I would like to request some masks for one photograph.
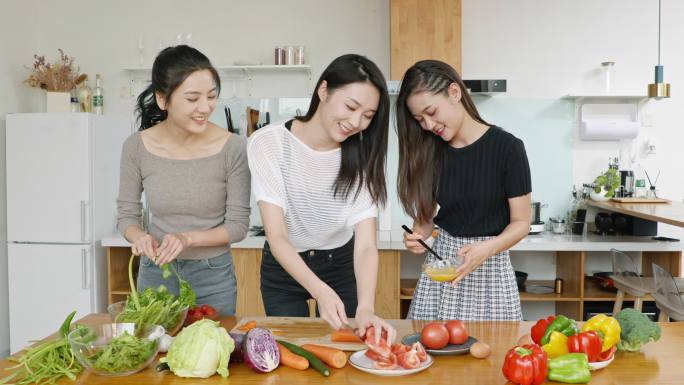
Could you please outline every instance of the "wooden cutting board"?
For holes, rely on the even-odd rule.
[[[611,202],[612,201],[620,203],[671,203],[671,201],[666,199],[660,198],[632,198],[626,197],[628,198],[611,198]]]
[[[322,345],[332,347],[346,351],[357,351],[365,349],[367,345],[359,343],[331,342],[331,335],[333,330],[325,321],[320,318],[296,317],[242,317],[230,333],[244,333],[237,328],[252,320],[256,321],[257,327],[267,328],[273,333],[276,338],[299,345],[307,343]]]

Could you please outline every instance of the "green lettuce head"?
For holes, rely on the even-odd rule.
[[[166,357],[162,358],[159,362],[166,362],[173,373],[181,377],[188,377],[207,378],[218,372],[223,378],[228,377],[228,366],[230,355],[234,349],[234,342],[226,330],[218,322],[207,319],[202,319],[183,329],[175,338],[170,346]]]

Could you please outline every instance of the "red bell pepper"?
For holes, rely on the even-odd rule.
[[[598,333],[594,331],[587,331],[568,337],[567,343],[568,351],[571,353],[586,353],[589,362],[595,362],[599,360],[599,356],[602,348],[602,342]]]
[[[541,346],[541,340],[545,333],[548,327],[553,321],[556,317],[552,315],[544,319],[539,319],[535,325],[531,329],[531,337],[534,343]]]
[[[548,361],[546,352],[543,351],[540,346],[528,344],[521,346],[517,346],[509,350],[506,355],[502,369],[503,373],[507,380],[517,385],[537,385],[541,384],[545,381],[548,371]]]

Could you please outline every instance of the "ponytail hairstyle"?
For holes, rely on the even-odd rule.
[[[364,184],[375,203],[381,206],[385,204],[387,197],[385,175],[385,163],[387,150],[390,102],[385,79],[377,65],[366,57],[354,54],[347,54],[334,59],[321,75],[315,87],[308,111],[304,116],[296,117],[297,121],[308,122],[313,118],[320,104],[320,98],[317,91],[324,80],[326,81],[328,92],[332,92],[351,83],[364,82],[370,83],[378,90],[380,97],[377,110],[369,124],[362,134],[349,137],[341,143],[341,162],[340,169],[333,187],[335,196],[341,196],[347,198],[353,189],[356,197]]]
[[[140,131],[151,127],[167,118],[167,112],[158,106],[155,95],[158,92],[164,95],[167,102],[171,99],[172,94],[191,73],[202,70],[210,70],[216,85],[217,94],[220,93],[220,77],[208,58],[198,50],[186,45],[179,45],[172,47],[167,47],[158,54],[153,64],[151,84],[138,96],[136,111]]]
[[[436,207],[437,191],[442,168],[444,152],[448,143],[432,133],[422,129],[407,106],[407,99],[415,93],[428,92],[434,95],[441,94],[448,96],[448,87],[455,82],[461,90],[461,103],[469,116],[479,123],[487,124],[480,116],[459,74],[448,64],[435,60],[424,60],[416,63],[405,72],[396,104],[398,141],[399,145],[399,169],[397,187],[403,209],[413,220],[421,224],[430,222],[433,218]]]

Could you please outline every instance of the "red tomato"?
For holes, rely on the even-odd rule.
[[[437,322],[433,322],[426,325],[422,330],[421,335],[420,342],[426,347],[432,349],[440,349],[445,347],[449,342],[450,338],[449,333],[447,329],[442,323]]]
[[[445,324],[447,330],[449,334],[449,343],[451,344],[458,345],[463,344],[467,341],[469,336],[466,328],[462,321],[458,320],[452,320]]]
[[[207,308],[203,310],[204,314],[207,316],[211,317],[216,315],[217,313],[216,309],[209,305],[204,305],[202,306],[207,306]]]
[[[416,350],[419,359],[421,363],[427,361],[427,353],[424,348],[419,342],[415,342],[412,346],[411,349]]]
[[[398,362],[400,366],[406,369],[413,369],[419,366],[421,362],[418,356],[416,351],[412,349],[398,356]]]
[[[391,353],[390,354],[388,358],[385,358],[380,356],[377,358],[379,359],[374,361],[373,365],[375,369],[386,370],[392,370],[397,368],[397,356]]]

